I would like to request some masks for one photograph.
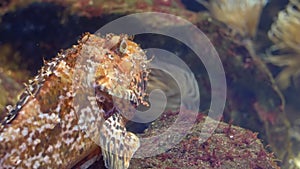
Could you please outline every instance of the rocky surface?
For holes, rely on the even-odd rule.
[[[130,168],[160,168],[171,169],[184,168],[197,169],[201,168],[206,169],[220,168],[224,169],[237,168],[263,168],[274,169],[278,167],[273,154],[266,151],[261,141],[257,138],[257,134],[245,129],[231,125],[226,123],[220,122],[212,135],[204,142],[200,144],[199,141],[202,142],[200,134],[203,127],[204,121],[207,117],[200,113],[192,129],[186,136],[183,140],[169,150],[156,156],[140,159],[133,159],[131,162]],[[177,117],[178,113],[166,112],[159,119],[152,123],[145,133],[140,136],[143,137],[150,137],[159,134],[163,134],[164,131],[173,124]],[[206,123],[207,126],[214,126],[215,120],[210,123]],[[176,137],[176,133],[175,135],[170,137]],[[188,116],[187,112],[186,116]]]

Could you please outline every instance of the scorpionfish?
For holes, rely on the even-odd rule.
[[[86,168],[90,165],[81,161],[97,150],[101,149],[105,166],[110,169],[125,169],[129,167],[130,160],[140,145],[139,138],[133,133],[126,131],[125,125],[137,106],[141,104],[147,105],[145,89],[149,72],[148,68],[149,62],[143,50],[126,35],[119,35],[109,34],[103,37],[87,33],[73,47],[63,51],[50,61],[46,62],[37,75],[29,83],[14,107],[9,106],[7,116],[0,122],[0,168],[69,168],[78,167],[78,163],[81,162],[80,167]]]

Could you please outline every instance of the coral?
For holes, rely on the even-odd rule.
[[[216,19],[224,23],[230,27],[231,27],[233,31],[235,31],[240,34],[244,37],[254,37],[256,34],[257,27],[262,9],[266,3],[266,0],[209,0],[209,2],[207,2],[203,0],[198,0],[200,3],[207,7],[212,16]]]
[[[274,46],[270,47],[270,55],[274,55],[266,59],[273,64],[284,68],[276,78],[279,85],[283,90],[290,86],[291,82],[291,78],[293,78],[295,82],[300,73],[300,67],[299,69],[300,59],[300,10],[299,12],[300,4],[300,0],[290,0],[289,4],[287,5],[285,9],[278,14],[277,20],[273,23],[269,32],[268,33],[269,38],[274,42]]]

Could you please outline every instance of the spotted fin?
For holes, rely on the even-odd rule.
[[[108,169],[126,169],[129,167],[130,161],[133,155],[140,145],[139,138],[134,134],[130,132],[127,132],[125,126],[123,125],[122,118],[123,118],[119,113],[115,113],[105,121],[101,129],[100,140],[103,158],[105,165]]]

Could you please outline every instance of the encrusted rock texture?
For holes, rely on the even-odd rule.
[[[279,168],[274,160],[275,160],[274,155],[265,150],[263,145],[257,137],[257,133],[226,123],[220,122],[214,132],[206,141],[202,140],[200,135],[204,122],[207,117],[200,113],[199,114],[192,129],[187,134],[182,141],[172,148],[163,153],[156,156],[141,159],[137,158],[131,160],[130,168],[153,168],[178,169],[182,168],[197,169],[209,169],[220,168],[224,169],[239,168],[262,168],[275,169]],[[144,134],[140,135],[142,137],[149,137],[161,134],[171,126],[175,121],[179,113],[169,112],[165,112],[161,117],[151,124],[151,125]],[[214,129],[215,121],[212,122],[204,124]],[[176,134],[175,134],[169,137],[176,137]],[[200,145],[199,141],[203,142]]]

